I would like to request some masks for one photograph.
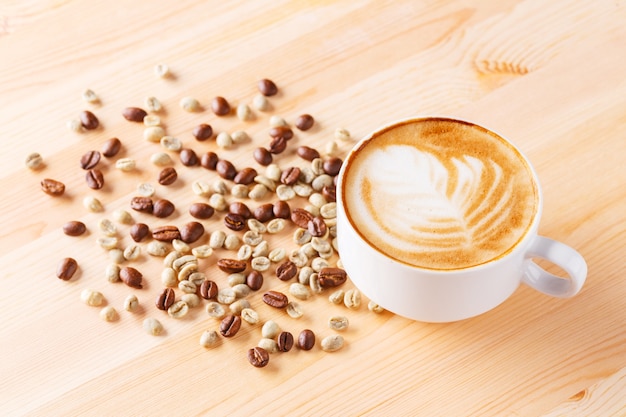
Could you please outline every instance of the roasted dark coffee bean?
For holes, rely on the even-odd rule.
[[[257,175],[257,171],[250,167],[248,167],[241,170],[237,173],[233,179],[236,184],[248,185],[253,183],[255,178]]]
[[[294,344],[294,339],[293,335],[289,332],[284,331],[279,334],[277,338],[278,350],[282,352],[287,352],[291,350]]]
[[[147,116],[147,112],[144,110],[140,108],[136,107],[128,107],[122,110],[122,115],[126,120],[134,122],[143,122],[144,118]]]
[[[257,163],[258,163],[263,166],[265,166],[270,165],[273,161],[273,157],[272,155],[268,149],[261,147],[257,147],[253,152],[253,157]]]
[[[280,182],[286,185],[291,185],[295,184],[298,180],[300,176],[301,171],[300,168],[296,167],[291,167],[284,169],[281,173]]]
[[[141,289],[142,287],[142,274],[137,269],[130,267],[123,267],[120,271],[120,278],[124,283],[130,287]]]
[[[281,137],[288,141],[289,140],[293,137],[293,133],[292,129],[287,126],[275,126],[271,128],[270,129],[268,133],[269,133],[270,137],[275,138]]]
[[[187,148],[183,148],[180,152],[179,156],[182,164],[189,167],[198,165],[199,163],[199,159],[196,153],[191,149]]]
[[[57,267],[56,274],[58,278],[66,281],[71,279],[77,270],[78,266],[77,261],[72,258],[68,257],[61,260]]]
[[[299,227],[304,229],[308,229],[309,222],[313,220],[314,216],[309,212],[301,208],[296,208],[291,211],[291,219],[294,224]]]
[[[196,140],[200,141],[204,141],[212,137],[213,133],[213,129],[212,129],[211,125],[202,123],[204,124],[197,125],[193,130],[192,133]]]
[[[149,197],[140,196],[136,196],[131,199],[130,206],[133,210],[140,211],[138,212],[152,213],[154,207],[153,200]]]
[[[85,129],[89,130],[93,130],[99,127],[99,122],[98,118],[90,111],[86,110],[85,111],[80,112],[79,117],[81,124]]]
[[[309,161],[312,161],[317,158],[321,158],[319,153],[316,149],[306,146],[299,146],[296,151],[297,155],[302,158]]]
[[[63,225],[63,231],[66,235],[71,236],[79,236],[85,233],[86,231],[86,226],[83,222],[77,221],[69,221]]]
[[[262,299],[266,304],[272,307],[281,309],[286,307],[289,302],[288,297],[284,294],[278,291],[270,290],[263,294]]]
[[[341,167],[343,163],[343,160],[337,157],[331,157],[323,161],[323,169],[325,173],[332,176],[336,176],[340,171]]]
[[[318,275],[320,286],[323,288],[336,287],[341,285],[345,283],[347,279],[347,275],[346,271],[340,268],[332,267],[326,267],[321,269]]]
[[[114,137],[106,141],[103,145],[101,151],[102,155],[107,158],[116,156],[121,149],[121,141],[117,138]]]
[[[192,243],[197,241],[204,234],[205,230],[204,226],[198,222],[193,221],[185,224],[180,230],[180,237],[183,242],[188,243]]]
[[[253,269],[246,277],[246,285],[251,289],[255,291],[260,289],[263,285],[264,279],[262,273],[258,271],[254,270]]]
[[[222,97],[218,96],[212,99],[210,105],[212,110],[216,115],[221,116],[228,115],[231,110],[230,105],[226,99]]]
[[[199,219],[208,219],[212,217],[215,211],[213,207],[208,204],[204,203],[192,203],[189,208],[189,212],[192,217]]]
[[[86,172],[85,179],[87,184],[89,188],[97,190],[103,188],[104,184],[104,178],[103,174],[99,169],[95,168],[96,169],[91,169]]]
[[[229,206],[229,212],[235,214],[236,214],[244,218],[244,219],[248,219],[252,217],[252,213],[248,206],[245,203],[237,201],[232,203]]]
[[[299,348],[306,351],[310,350],[314,347],[315,343],[315,335],[313,331],[309,329],[306,329],[301,331],[298,338],[297,344]]]
[[[152,230],[152,238],[159,241],[170,242],[175,239],[181,239],[181,234],[179,230],[176,226],[170,225],[162,226],[156,228]]]
[[[239,330],[241,326],[241,318],[236,315],[228,315],[223,318],[220,324],[220,334],[225,337],[232,337],[236,335]]]
[[[155,306],[160,310],[166,310],[174,304],[175,298],[175,291],[171,288],[165,288],[157,297],[155,301]]]
[[[93,168],[97,165],[100,160],[101,155],[100,152],[93,150],[87,152],[81,157],[80,161],[80,165],[82,169],[88,170]]]
[[[235,231],[240,231],[246,228],[246,221],[243,216],[238,214],[229,212],[225,215],[224,220],[224,225],[229,229]]]
[[[273,207],[273,203],[267,203],[260,205],[254,210],[253,215],[255,219],[263,223],[264,223],[274,218]]]
[[[217,265],[219,269],[225,272],[230,273],[237,273],[245,271],[247,265],[246,261],[226,258],[222,258],[217,261]]]
[[[322,237],[326,235],[328,229],[326,224],[323,218],[319,217],[315,217],[307,224],[307,229],[311,236],[318,237]]]
[[[205,280],[201,283],[199,292],[201,297],[205,299],[213,299],[217,296],[218,292],[218,287],[217,283],[211,280]]]
[[[299,116],[298,116],[295,122],[295,125],[299,130],[304,131],[309,130],[314,124],[314,119],[311,115],[307,114],[303,114]]]
[[[159,218],[165,218],[169,216],[174,213],[175,209],[174,205],[171,201],[164,199],[160,199],[155,201],[153,207],[153,212],[152,210],[153,215]]]
[[[268,79],[262,79],[257,82],[257,87],[260,92],[265,96],[272,96],[278,93],[278,89],[276,85],[272,80]]]
[[[268,352],[263,348],[257,346],[249,349],[247,353],[247,357],[250,364],[254,366],[259,368],[264,367],[269,363],[270,357]]]
[[[45,178],[40,183],[41,189],[47,194],[54,196],[59,196],[63,195],[65,190],[65,185],[61,182],[53,179]]]
[[[293,261],[286,261],[277,267],[276,272],[276,276],[282,281],[287,281],[291,279],[296,276],[298,272],[298,268]]]
[[[165,186],[173,184],[177,179],[177,171],[172,167],[164,167],[160,172],[158,176],[158,183]]]
[[[131,226],[129,234],[133,240],[133,241],[138,242],[142,241],[144,239],[150,234],[150,230],[148,225],[143,223],[136,223]]]
[[[275,218],[278,218],[289,219],[291,214],[291,210],[289,204],[285,201],[281,201],[279,200],[273,204],[273,214]]]
[[[336,187],[337,186],[334,185],[330,186],[324,186],[322,190],[322,194],[326,199],[329,202],[336,202]]]
[[[216,153],[209,151],[202,155],[201,158],[200,162],[201,166],[207,169],[211,170],[215,170],[219,159],[218,155]]]
[[[230,180],[234,178],[237,173],[235,166],[229,161],[225,160],[219,160],[216,165],[216,170],[219,176],[225,179]]]
[[[285,151],[285,150],[287,146],[287,141],[285,138],[281,137],[277,137],[272,139],[269,145],[268,149],[270,153],[275,154],[279,154]]]

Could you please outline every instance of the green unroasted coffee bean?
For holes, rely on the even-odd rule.
[[[257,346],[262,348],[266,350],[269,354],[278,352],[278,345],[276,341],[274,339],[270,338],[261,338],[257,344]]]
[[[257,324],[259,321],[259,316],[257,312],[251,308],[248,307],[241,310],[241,318],[245,321],[250,324]]]
[[[342,348],[344,344],[344,338],[340,335],[331,335],[324,338],[321,342],[321,349],[327,352],[331,352],[336,351]]]
[[[340,304],[343,302],[344,296],[344,290],[340,289],[329,295],[329,301],[334,304]]]
[[[298,282],[296,283],[292,283],[289,288],[289,293],[295,297],[302,300],[305,300],[311,297],[311,293],[310,289],[306,286]]]
[[[143,328],[145,332],[151,335],[156,336],[157,336],[163,333],[164,329],[164,328],[160,321],[154,318],[149,317],[151,318],[146,318],[143,322]]]
[[[119,317],[119,316],[115,308],[111,306],[107,306],[101,309],[99,314],[101,318],[105,321],[110,322],[116,321]]]
[[[97,290],[91,289],[84,289],[81,293],[80,297],[83,302],[90,306],[99,306],[103,304],[105,300],[103,294]]]
[[[170,317],[178,319],[183,317],[187,315],[189,308],[189,307],[186,302],[182,301],[183,300],[178,300],[168,308],[167,312]]]
[[[131,294],[126,297],[124,301],[124,308],[126,311],[133,312],[137,311],[139,304],[138,298],[133,294]]]
[[[299,303],[292,301],[290,301],[287,305],[285,309],[288,315],[292,318],[297,319],[302,317],[303,315],[303,310]]]
[[[343,316],[333,316],[329,318],[328,324],[331,329],[338,331],[343,331],[347,329],[349,325],[349,321],[347,317]]]
[[[219,319],[223,318],[226,314],[226,310],[225,310],[224,306],[217,302],[209,302],[206,306],[206,311],[209,316],[213,318]]]
[[[204,347],[205,348],[210,348],[216,346],[219,342],[219,338],[218,333],[214,330],[208,330],[204,332],[203,332],[200,337],[200,346]]]
[[[373,301],[369,301],[368,304],[368,310],[369,310],[375,313],[380,313],[384,312],[384,308],[383,308],[379,305]]]
[[[361,303],[361,294],[359,290],[357,289],[350,289],[345,292],[344,297],[344,305],[350,309],[357,309],[360,307]]]
[[[263,325],[261,331],[263,339],[264,338],[270,338],[270,339],[274,338],[280,333],[281,329],[280,327],[276,322],[272,320],[267,320]]]

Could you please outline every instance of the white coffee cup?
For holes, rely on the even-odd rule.
[[[582,256],[574,249],[564,244],[537,234],[542,208],[542,196],[536,174],[528,160],[515,146],[498,134],[467,121],[442,117],[421,117],[396,122],[375,131],[363,139],[353,148],[344,161],[337,186],[337,235],[339,252],[343,266],[354,284],[370,299],[387,310],[405,317],[426,322],[449,322],[469,318],[491,310],[510,297],[522,282],[543,293],[556,297],[571,297],[579,292],[586,278],[587,266]],[[534,204],[523,231],[514,243],[500,254],[478,264],[443,267],[421,266],[396,257],[372,243],[357,215],[348,211],[360,204],[350,191],[364,183],[355,181],[361,174],[347,174],[369,162],[360,161],[367,153],[363,149],[378,148],[376,141],[391,134],[400,126],[407,129],[440,122],[454,131],[455,126],[492,137],[504,151],[515,153],[528,168],[528,179],[534,190]],[[562,278],[547,272],[531,259],[542,258],[560,266],[570,278]],[[382,180],[374,175],[366,181],[372,193],[387,191],[375,189],[387,180],[384,174]],[[402,209],[402,196],[407,193],[390,202],[392,211]],[[398,153],[388,152],[380,160],[414,152],[409,148]],[[411,170],[401,166],[404,162],[398,161],[397,168],[410,177]],[[375,223],[370,229],[375,233],[384,233],[387,224],[377,229]],[[386,166],[391,170],[396,168],[392,158]],[[434,155],[433,160],[436,164],[439,156]],[[363,168],[364,175],[369,175],[367,169]]]

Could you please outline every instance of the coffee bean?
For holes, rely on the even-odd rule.
[[[254,270],[253,269],[246,277],[246,284],[251,289],[255,291],[260,289],[262,286],[264,281],[262,273],[258,271]]]
[[[210,138],[213,134],[213,130],[211,126],[211,125],[202,123],[204,124],[197,125],[192,131],[192,135],[199,141],[204,141]]]
[[[208,219],[213,216],[215,209],[208,204],[204,203],[194,203],[190,205],[189,210],[190,215],[198,219]]]
[[[320,154],[319,153],[316,149],[306,146],[299,146],[296,151],[297,155],[302,158],[309,161],[312,161],[318,158],[320,158]]]
[[[83,128],[84,128],[88,130],[93,130],[99,127],[99,121],[98,119],[91,111],[85,110],[86,111],[82,111],[79,115],[79,119]]]
[[[283,137],[275,137],[277,138],[272,138],[272,139],[269,145],[268,149],[271,154],[279,154],[285,151],[285,150],[287,146],[287,140]]]
[[[128,107],[122,110],[122,115],[126,120],[134,122],[143,122],[144,118],[147,116],[147,112],[144,110],[140,108],[136,107]]]
[[[319,271],[318,275],[319,283],[322,288],[336,287],[341,285],[345,283],[347,279],[347,274],[344,269],[333,267],[324,267]]]
[[[108,158],[109,157],[113,157],[118,154],[121,148],[121,141],[117,138],[111,138],[104,143],[101,150],[102,155]]]
[[[207,169],[211,170],[215,170],[219,159],[218,155],[216,153],[209,151],[202,155],[200,162],[201,166]]]
[[[232,180],[236,176],[237,172],[235,167],[230,161],[224,160],[219,160],[216,165],[216,170],[218,174],[221,177],[228,180]]]
[[[335,185],[329,186],[327,185],[322,188],[322,194],[324,197],[328,202],[336,202],[336,187]]]
[[[249,185],[253,183],[255,178],[257,175],[257,171],[251,167],[247,167],[238,172],[232,180],[237,184]]]
[[[239,330],[241,326],[241,317],[234,315],[228,315],[223,318],[220,324],[220,333],[225,337],[232,337],[236,335]]]
[[[309,130],[314,124],[314,119],[311,115],[307,114],[303,114],[299,116],[298,116],[295,122],[295,125],[299,130],[304,131]]]
[[[262,79],[257,82],[257,87],[259,91],[260,92],[265,96],[272,96],[278,93],[278,89],[276,85],[272,80],[268,79]]]
[[[295,277],[298,272],[297,266],[291,261],[286,261],[277,267],[276,272],[276,276],[282,281],[287,281]]]
[[[252,217],[252,213],[248,206],[244,203],[239,201],[235,201],[229,205],[229,212],[240,216],[244,219],[248,219]]]
[[[265,367],[269,362],[270,356],[266,349],[257,346],[248,350],[247,355],[248,360],[252,366],[260,368]]]
[[[152,235],[153,239],[157,240],[157,241],[170,242],[175,239],[181,239],[181,234],[179,230],[176,226],[170,225],[158,227],[152,230]]]
[[[262,295],[262,299],[266,304],[272,307],[281,309],[286,307],[289,302],[288,297],[284,294],[277,291],[271,290]]]
[[[217,265],[219,269],[225,272],[230,273],[237,273],[245,271],[247,265],[246,261],[226,258],[222,258],[217,261]]]
[[[77,270],[78,266],[77,261],[72,258],[68,257],[61,260],[57,267],[56,274],[58,278],[66,281],[71,279]]]
[[[87,152],[81,157],[80,161],[80,165],[82,169],[88,170],[93,168],[97,165],[100,160],[101,155],[100,152],[93,150]]]
[[[273,157],[269,150],[266,150],[268,149],[261,147],[257,147],[253,152],[253,158],[254,158],[256,162],[263,166],[267,166],[272,163],[273,159]]]
[[[268,132],[271,138],[276,138],[281,137],[288,141],[289,140],[293,137],[293,133],[292,129],[287,126],[275,126],[271,128],[270,128],[269,132]]]
[[[40,183],[41,189],[47,194],[54,196],[59,196],[63,195],[65,190],[65,185],[61,182],[53,179],[45,178]]]
[[[289,219],[291,214],[291,210],[289,204],[285,201],[278,201],[273,204],[273,214],[275,218]]]
[[[287,352],[291,350],[294,344],[294,338],[293,336],[290,332],[284,331],[279,334],[277,338],[278,350],[282,352]]]
[[[200,296],[205,299],[215,299],[218,293],[218,284],[211,280],[205,280],[201,283],[200,288]]]
[[[175,298],[175,291],[171,288],[165,288],[157,297],[155,301],[155,306],[160,310],[166,310],[174,304]]]
[[[131,199],[130,206],[133,210],[146,213],[152,213],[154,205],[152,198],[140,196],[136,196]]]
[[[150,234],[150,231],[149,226],[143,223],[136,223],[131,226],[130,231],[131,232],[129,232],[132,239],[136,242],[140,242]]]
[[[104,177],[102,173],[99,169],[91,169],[87,171],[85,178],[87,184],[89,188],[97,190],[103,188],[104,184]]]
[[[313,220],[314,216],[306,210],[299,208],[294,208],[291,213],[291,219],[294,224],[299,227],[308,230],[309,223]]]
[[[175,210],[175,206],[171,201],[164,199],[160,199],[155,201],[153,207],[152,213],[159,218],[165,218],[171,215]]]
[[[137,269],[130,267],[123,267],[120,271],[120,279],[127,285],[134,288],[138,288],[138,289],[142,288],[142,274]]]
[[[228,228],[235,231],[240,231],[246,228],[246,221],[241,215],[234,213],[228,213],[224,216],[224,225]]]
[[[196,153],[191,149],[187,148],[183,148],[180,152],[179,156],[182,164],[189,167],[198,165],[199,163],[199,159]]]
[[[180,230],[180,238],[183,242],[188,243],[192,243],[198,240],[204,234],[205,230],[204,226],[198,222],[193,221],[185,224]]]
[[[325,173],[332,176],[336,176],[339,172],[343,163],[343,160],[337,157],[330,157],[323,162],[323,169]]]
[[[268,203],[257,206],[253,213],[254,218],[260,222],[264,223],[274,218],[273,207],[273,203]]]
[[[63,225],[63,231],[66,235],[71,236],[79,236],[85,233],[86,231],[86,226],[83,222],[77,221],[69,221]]]
[[[323,218],[317,216],[312,219],[307,225],[307,229],[312,236],[317,237],[322,237],[326,235],[328,229],[326,224]]]
[[[300,168],[296,167],[289,167],[282,171],[281,175],[280,180],[281,183],[287,185],[291,185],[295,184],[298,180],[300,176],[301,172]]]
[[[165,186],[173,184],[177,179],[177,171],[172,167],[166,167],[161,170],[158,176],[158,183]]]
[[[306,351],[310,350],[314,347],[315,343],[315,335],[311,329],[305,329],[299,334],[297,344],[299,348]]]
[[[210,105],[211,105],[211,109],[216,115],[221,116],[228,115],[231,110],[230,105],[226,99],[222,97],[218,96],[212,99]]]

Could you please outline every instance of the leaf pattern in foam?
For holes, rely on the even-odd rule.
[[[452,250],[470,246],[482,246],[491,236],[490,231],[497,229],[498,224],[506,220],[512,201],[511,186],[504,182],[503,169],[491,160],[484,162],[474,157],[460,155],[443,161],[433,154],[408,146],[388,146],[384,151],[375,153],[369,166],[372,171],[365,175],[371,181],[376,192],[371,195],[370,215],[376,224],[385,231],[389,245],[403,250],[424,252]]]

